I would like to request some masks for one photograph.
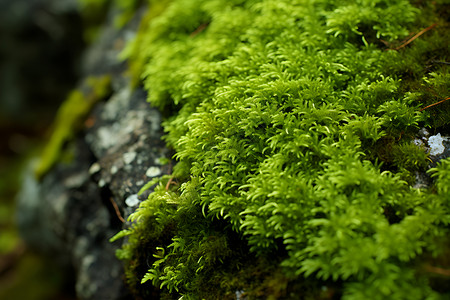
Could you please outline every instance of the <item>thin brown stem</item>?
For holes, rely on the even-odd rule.
[[[425,267],[426,271],[430,272],[431,273],[442,275],[448,277],[450,277],[450,269],[446,269],[429,265],[426,265]]]
[[[437,26],[437,23],[435,23],[430,26],[422,30],[416,34],[411,38],[407,40],[407,41],[403,43],[399,46],[393,49],[394,50],[398,50],[406,46],[412,42],[420,36],[426,32],[432,29]]]
[[[202,24],[194,31],[190,34],[190,37],[193,37],[205,30],[208,25],[209,25],[209,23],[206,23]]]
[[[450,97],[448,97],[438,102],[432,104],[420,109],[419,111],[421,112],[422,111],[429,108],[440,104],[444,102],[449,100],[450,98]]]
[[[165,187],[165,190],[168,191],[171,184],[172,184],[173,178],[172,176],[168,181]]]
[[[122,223],[125,223],[125,221],[120,212],[119,208],[112,197],[110,197],[110,200],[113,206],[117,216]]]

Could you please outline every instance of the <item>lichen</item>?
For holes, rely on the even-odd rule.
[[[430,155],[435,155],[440,154],[444,152],[445,148],[443,144],[444,139],[439,132],[438,134],[430,137],[428,141],[430,148]]]
[[[244,0],[225,1],[175,0],[159,15],[145,19],[140,33],[128,53],[134,71],[140,70],[150,103],[165,113],[166,142],[176,151],[177,164],[172,175],[153,181],[146,188],[156,184],[155,190],[131,217],[133,226],[115,237],[129,236],[118,256],[127,262],[127,278],[133,289],[142,296],[230,299],[241,291],[250,298],[342,299],[437,299],[450,293],[449,288],[434,288],[433,268],[448,270],[444,257],[450,246],[448,240],[450,217],[448,186],[448,157],[428,172],[435,178],[435,187],[415,190],[411,181],[417,171],[425,172],[428,158],[424,148],[411,143],[420,128],[441,129],[449,124],[447,101],[428,110],[429,105],[448,97],[448,64],[435,62],[448,62],[448,24],[442,12],[446,4],[404,1]],[[411,32],[418,32],[433,23],[437,25],[406,45],[402,40]]]
[[[105,98],[110,92],[110,83],[111,79],[109,75],[95,77],[88,77],[80,89],[76,89],[71,92],[58,110],[54,123],[52,133],[42,152],[39,162],[35,169],[35,176],[39,179],[47,173],[59,159],[65,143],[69,142],[82,127],[83,122],[94,105],[99,101]]]

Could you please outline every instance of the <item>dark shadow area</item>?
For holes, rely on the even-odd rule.
[[[82,19],[77,6],[77,1],[69,0],[54,1],[48,0],[0,0],[0,187],[0,299],[75,299],[73,287],[73,278],[68,278],[66,270],[62,270],[58,264],[32,251],[22,241],[15,226],[15,205],[14,200],[20,184],[20,174],[26,160],[34,151],[48,131],[57,109],[68,93],[77,83],[80,73],[80,65],[81,53],[84,48]]]

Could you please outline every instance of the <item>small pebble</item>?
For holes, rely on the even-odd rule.
[[[133,194],[129,196],[128,196],[125,201],[125,204],[130,207],[132,207],[137,206],[140,202],[140,201],[137,194]]]
[[[117,173],[118,171],[118,167],[115,165],[113,165],[110,170],[111,174],[113,174],[113,175]]]
[[[97,173],[101,170],[101,166],[100,165],[98,162],[94,162],[96,163],[93,163],[89,169],[89,174],[92,175],[96,174]]]
[[[137,153],[135,152],[128,152],[123,154],[123,159],[125,163],[125,164],[129,164],[134,161],[135,157],[136,159]]]
[[[149,168],[148,169],[146,172],[146,176],[149,177],[155,177],[161,175],[161,173],[162,173],[160,168],[153,166]]]

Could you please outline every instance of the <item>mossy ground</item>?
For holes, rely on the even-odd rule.
[[[128,264],[127,279],[140,296],[158,295],[163,298],[221,299],[235,297],[240,290],[250,299],[445,299],[450,291],[437,283],[443,278],[448,280],[450,266],[445,258],[450,248],[448,237],[450,218],[450,159],[445,159],[428,173],[435,179],[433,187],[413,190],[414,172],[425,172],[428,165],[426,150],[410,143],[420,128],[426,127],[433,132],[449,131],[449,102],[448,38],[449,34],[448,5],[443,1],[334,1],[330,0],[292,1],[226,1],[174,0],[149,13],[136,40],[128,50],[132,71],[142,78],[151,103],[165,113],[166,142],[176,151],[177,164],[172,175],[161,178],[154,191],[131,218],[134,226],[118,235],[129,237],[119,254]]]

